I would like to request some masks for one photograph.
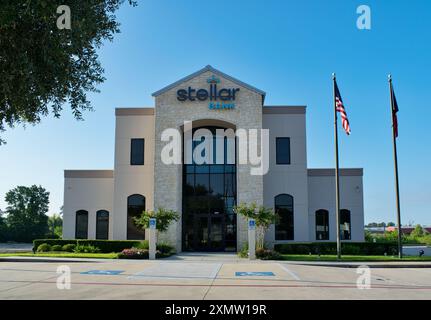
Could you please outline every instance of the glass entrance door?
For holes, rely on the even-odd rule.
[[[194,246],[195,250],[200,251],[219,251],[223,250],[225,246],[224,239],[225,239],[224,232],[225,227],[224,222],[223,216],[219,215],[209,214],[198,214],[194,216],[194,225],[195,229]]]
[[[236,216],[233,210],[236,203],[236,181],[235,140],[229,144],[227,138],[221,139],[216,133],[216,127],[206,127],[213,135],[213,148],[211,152],[212,163],[206,164],[198,164],[194,162],[183,166],[183,181],[182,246],[184,251],[236,251]],[[222,141],[224,161],[217,158],[217,141]],[[199,145],[198,141],[194,141],[193,148]],[[234,161],[227,156],[232,153]]]

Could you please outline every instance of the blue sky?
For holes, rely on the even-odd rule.
[[[258,1],[141,0],[136,8],[124,5],[118,14],[122,32],[99,51],[107,80],[100,88],[101,93],[89,95],[96,111],[85,114],[85,121],[75,121],[66,105],[61,119],[45,118],[40,125],[8,129],[3,136],[9,144],[0,147],[0,208],[5,210],[4,194],[17,185],[41,184],[51,192],[50,214],[57,212],[63,201],[63,169],[109,169],[113,167],[114,149],[114,108],[119,107],[133,107],[154,106],[151,93],[209,64],[267,92],[266,105],[307,105],[308,167],[333,167],[333,117],[331,73],[335,71],[352,128],[352,135],[348,137],[340,130],[340,165],[344,167],[364,167],[365,221],[394,221],[396,217],[390,116],[387,74],[392,72],[399,106],[400,135],[398,142],[403,223],[413,222],[431,225],[431,169],[431,134],[427,127],[431,117],[430,103],[431,43],[431,2],[427,0],[359,1],[346,0]],[[356,9],[361,3],[371,7],[372,30],[358,30],[356,26]]]

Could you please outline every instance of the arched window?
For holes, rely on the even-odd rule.
[[[96,239],[106,240],[108,239],[109,229],[109,212],[106,210],[98,210],[96,214]]]
[[[76,239],[87,239],[88,237],[88,211],[84,210],[80,210],[76,212],[75,236]]]
[[[342,209],[341,211],[340,209],[340,239],[343,240],[351,240],[351,215],[350,211],[346,209]]]
[[[329,213],[327,210],[321,209],[316,211],[316,217],[315,215],[316,225],[316,240],[329,240]]]
[[[132,240],[145,240],[145,231],[139,228],[134,224],[133,219],[135,217],[140,216],[145,209],[145,198],[143,195],[135,194],[128,197],[127,202],[127,239]]]
[[[279,219],[275,226],[275,240],[294,240],[294,207],[293,196],[286,194],[281,194],[275,197],[275,213],[278,215]]]

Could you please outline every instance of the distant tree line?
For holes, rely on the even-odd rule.
[[[418,224],[413,231],[409,234],[402,234],[402,240],[403,244],[422,244],[431,245],[431,234],[425,230],[422,226]],[[365,232],[365,240],[368,242],[386,243],[387,242],[396,242],[398,238],[398,230],[390,231],[386,231],[381,234],[373,233],[367,230]]]
[[[60,214],[55,214],[49,217],[47,214],[49,207],[49,192],[40,186],[33,185],[29,187],[23,186],[19,186],[6,193],[5,200],[8,205],[5,212],[0,212],[0,242],[12,241],[19,242],[30,242],[35,239],[40,238],[60,238],[62,233],[62,219]]]
[[[370,222],[372,223],[368,223],[365,227],[392,227],[396,225],[394,222],[387,222],[389,223],[381,222],[380,223],[374,222]]]

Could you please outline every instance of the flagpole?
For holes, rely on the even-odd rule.
[[[340,206],[339,183],[339,163],[338,140],[338,130],[337,121],[336,98],[336,91],[335,87],[336,81],[336,75],[337,74],[333,73],[333,80],[334,102],[334,126],[335,148],[335,176],[336,198],[336,226],[337,248],[337,259],[341,259],[341,250],[340,231],[340,227],[339,223],[340,219]]]
[[[394,101],[393,92],[392,77],[390,74],[388,77],[390,93],[391,110],[392,126],[393,146],[394,162],[395,180],[396,202],[397,213],[398,235],[398,254],[400,259],[404,258],[403,257],[402,238],[401,219],[400,206],[399,189],[398,166],[397,152],[396,135],[394,121]]]

